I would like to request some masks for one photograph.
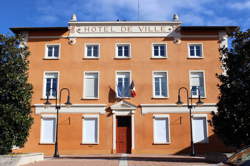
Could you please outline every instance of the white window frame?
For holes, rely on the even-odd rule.
[[[153,98],[169,98],[169,84],[168,71],[152,71],[152,94]],[[167,91],[166,95],[168,96],[155,96],[155,79],[154,81],[155,75],[154,74],[156,73],[166,73],[166,77],[167,81],[166,79],[167,85],[166,84]]]
[[[56,115],[50,114],[45,114],[41,115],[40,130],[40,144],[55,144],[55,141],[56,137],[55,139],[56,135],[56,126],[57,120],[56,119]],[[54,133],[55,134],[54,141],[52,142],[43,142],[42,137],[43,139],[43,120],[46,119],[54,119],[55,120]]]
[[[167,49],[168,51],[167,43],[152,43],[152,58],[160,59],[164,59],[168,58],[168,56]],[[165,56],[155,56],[154,53],[154,46],[159,46],[160,45],[164,45],[165,47]]]
[[[170,124],[170,116],[167,114],[153,114],[153,144],[171,144],[171,136],[170,133],[171,135],[170,127],[171,129]],[[167,125],[168,129],[168,134],[169,138],[167,139],[170,141],[166,142],[156,142],[155,135],[155,129],[156,131],[155,126],[155,120],[157,119],[168,119],[168,127]]]
[[[57,98],[59,94],[58,95],[59,87],[60,83],[59,85],[60,72],[58,71],[44,71],[43,78],[43,93],[42,98],[45,99],[47,98],[46,93],[46,73],[57,73],[58,77],[57,80],[58,78],[57,82],[58,86],[57,84]],[[55,97],[51,96],[48,97],[51,99],[55,99]]]
[[[56,59],[54,60],[59,59],[60,59],[61,55],[61,44],[59,43],[52,43],[50,44],[45,44],[45,54],[44,59]],[[48,46],[59,46],[58,51],[58,57],[53,57],[55,56],[49,57],[48,54]]]
[[[121,71],[116,71],[115,74],[115,86],[116,98],[131,98],[131,96],[127,97],[119,97],[118,94],[118,88],[117,90],[118,86],[118,80],[117,73],[129,73],[129,87],[131,85],[132,79],[132,71],[127,70],[123,70]]]
[[[92,145],[97,144],[99,144],[99,138],[100,132],[99,134],[100,130],[100,124],[99,126],[100,120],[98,119],[100,119],[98,114],[94,114],[96,115],[82,115],[82,144],[94,144]],[[93,143],[94,142],[84,142],[84,119],[97,119],[97,142]]]
[[[193,123],[193,119],[196,118],[205,118],[206,126],[205,125],[206,131],[206,139],[204,141],[200,142],[195,142],[199,144],[202,143],[209,143],[209,137],[208,133],[209,135],[208,131],[209,133],[208,128],[208,122],[207,118],[208,120],[207,114],[192,114],[192,123]],[[193,126],[193,124],[191,125]]]
[[[100,57],[100,44],[98,43],[86,43],[84,47],[85,52],[84,50],[85,54],[84,52],[84,58],[89,59],[99,59]],[[94,57],[93,54],[93,50],[92,52],[92,56],[91,57],[87,56],[88,50],[87,51],[87,46],[97,46],[98,48],[98,57]]]
[[[199,96],[202,98],[206,98],[207,97],[206,94],[206,84],[205,79],[206,81],[205,76],[205,71],[203,70],[189,70],[189,85],[190,93],[192,93],[191,90],[192,87],[191,82],[191,73],[194,72],[199,72],[203,73],[203,77],[204,89],[204,96]],[[197,96],[193,96],[192,94],[192,98],[198,98],[198,94]]]
[[[130,43],[116,43],[115,46],[115,58],[120,59],[128,59],[132,58],[131,52],[132,48]],[[128,50],[129,56],[128,57],[124,56],[120,57],[119,55],[118,57],[118,46],[128,46],[129,48],[129,52]]]
[[[204,58],[204,54],[203,43],[189,43],[187,44],[188,50],[188,58],[199,59]],[[192,56],[190,54],[190,50],[191,52],[190,47],[191,46],[193,45],[200,45],[201,49],[201,56],[196,56],[198,55]]]
[[[100,87],[99,89],[100,83],[100,72],[98,71],[84,71],[83,74],[83,99],[99,99],[99,91]],[[92,74],[92,73],[96,74],[97,72],[97,80],[98,82],[97,89],[98,87],[97,92],[97,97],[86,97],[85,95],[85,91],[86,87],[85,78],[86,74],[88,74],[88,73]]]

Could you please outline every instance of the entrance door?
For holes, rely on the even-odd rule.
[[[131,117],[129,116],[117,116],[117,120],[116,137],[116,141],[117,153],[131,153]]]

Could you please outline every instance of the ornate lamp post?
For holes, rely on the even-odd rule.
[[[59,97],[58,99],[57,90],[55,90],[56,94],[54,95],[56,96],[55,99],[55,107],[57,112],[56,115],[56,131],[55,146],[54,153],[53,157],[57,157],[57,158],[61,156],[59,156],[58,147],[58,130],[59,122],[58,124],[59,120],[58,121],[59,117],[59,111],[61,108],[61,97],[62,91],[66,90],[68,94],[67,95],[67,101],[65,103],[66,106],[69,106],[73,104],[70,101],[70,90],[67,88],[63,88],[61,89],[60,90]],[[46,106],[51,105],[50,101],[49,103],[49,98],[50,94],[49,96],[51,89],[53,92],[53,90],[51,87],[47,92],[46,97],[47,95],[46,102],[43,104]]]
[[[192,109],[194,106],[192,103],[192,91],[190,94],[191,94],[189,98],[189,90],[185,87],[182,87],[178,89],[178,100],[176,104],[178,105],[182,105],[184,103],[181,101],[181,97],[180,94],[181,90],[185,90],[186,91],[187,101],[187,107],[189,110],[189,115],[190,125],[190,129],[191,145],[191,156],[195,156],[195,150],[193,140],[193,134],[192,119]],[[200,90],[198,87],[198,101],[196,102],[197,106],[201,105],[204,103],[201,100],[200,94]]]

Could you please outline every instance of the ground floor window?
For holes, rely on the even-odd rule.
[[[55,130],[56,118],[51,116],[51,117],[49,116],[47,117],[42,117],[41,122],[41,135],[40,142],[43,143],[54,143],[55,141]]]
[[[157,144],[163,144],[170,143],[170,138],[169,121],[169,116],[167,115],[154,115],[153,122],[154,129],[153,127],[154,133],[153,131],[154,143]]]
[[[98,122],[99,118],[98,115],[86,115],[84,116],[83,117],[83,137],[82,142],[85,144],[98,144],[99,140],[98,142],[99,133],[98,135],[99,130],[99,126]]]
[[[207,120],[206,116],[197,115],[197,116],[194,115],[192,119],[193,135],[193,142],[196,143],[206,143],[208,142],[207,125]]]

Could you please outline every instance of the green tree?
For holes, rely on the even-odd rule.
[[[221,50],[224,55],[221,59],[224,69],[225,67],[226,74],[217,75],[221,83],[219,86],[220,92],[219,100],[217,104],[218,109],[218,113],[213,113],[213,118],[214,130],[217,135],[222,139],[225,144],[238,148],[245,146],[250,145],[250,30],[245,32],[237,31],[232,34],[233,40],[231,49],[225,49],[225,48]]]
[[[22,44],[24,39],[20,36],[8,36],[0,34],[0,154],[6,154],[11,152],[13,146],[17,146],[22,147],[26,141],[33,119],[31,116],[31,103],[30,105],[32,94],[32,85],[28,83],[28,66],[29,62],[27,58],[29,54],[28,48]]]

